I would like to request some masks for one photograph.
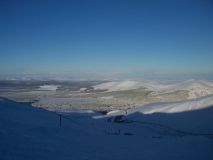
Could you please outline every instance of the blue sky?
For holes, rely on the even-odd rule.
[[[1,0],[0,5],[0,74],[1,76],[9,74],[12,75],[35,74],[41,75],[56,74],[68,74],[72,77],[102,77],[106,78],[119,76],[124,77],[138,77],[158,75],[172,76],[176,75],[181,76],[213,76],[213,3],[209,0],[198,0],[158,1],[149,0],[145,1],[125,0],[91,0],[61,1],[49,0],[51,1],[39,0],[32,1],[24,0]]]

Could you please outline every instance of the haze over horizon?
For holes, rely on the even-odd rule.
[[[42,1],[12,0],[0,2],[0,16],[1,20],[0,41],[0,79],[16,77],[50,77],[61,76],[65,78],[88,78],[93,79],[116,78],[138,78],[142,77],[149,78],[202,78],[213,79],[213,28],[213,3],[208,0],[153,1],[120,0],[112,1],[97,1],[93,0],[89,1],[82,0],[76,1],[66,1],[46,0]]]

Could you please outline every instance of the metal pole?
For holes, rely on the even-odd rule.
[[[59,124],[61,129],[62,122],[62,118],[60,117],[62,117],[59,113]]]

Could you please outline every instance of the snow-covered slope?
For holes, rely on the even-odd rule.
[[[172,160],[187,160],[189,159],[198,160],[202,159],[209,160],[213,159],[213,155],[212,151],[213,145],[212,134],[213,128],[212,124],[213,118],[212,116],[213,112],[212,108],[194,111],[168,114],[163,113],[159,114],[144,114],[135,112],[127,116],[124,121],[117,123],[113,121],[112,117],[93,119],[92,117],[100,114],[93,112],[74,112],[62,114],[62,124],[59,128],[60,117],[53,112],[46,111],[42,109],[34,108],[25,104],[20,104],[10,101],[4,99],[0,99],[0,159],[5,160],[41,160],[45,159],[58,160],[68,160],[72,159],[83,160],[131,160],[129,159],[139,160],[143,159],[150,160],[157,159]],[[119,121],[119,117],[113,117]]]
[[[143,80],[145,81],[116,81],[103,83],[98,85],[94,86],[94,89],[103,89],[109,91],[113,91],[137,89],[141,87],[145,88],[148,90],[154,92],[151,94],[158,95],[156,94],[168,93],[183,90],[188,91],[188,99],[192,99],[213,94],[213,82],[201,80],[190,80],[176,83],[166,84],[165,82],[153,81]]]
[[[208,108],[213,106],[213,95],[211,95],[209,96],[200,98],[176,102],[163,102],[153,103],[126,110],[115,110],[107,113],[107,115],[96,116],[95,118],[108,117],[112,116],[125,115],[130,115],[136,113],[140,113],[145,115],[155,113],[178,113],[190,111],[194,111]]]
[[[135,81],[115,81],[111,82],[107,82],[97,85],[94,86],[94,89],[97,90],[99,89],[102,90],[114,91],[125,90],[136,89],[140,87],[140,83]]]
[[[206,81],[198,81],[193,80],[189,81],[186,81],[178,85],[177,89],[182,90],[187,90],[189,91],[188,95],[189,93],[189,99],[197,98],[200,97],[209,95],[213,94],[213,83]]]
[[[140,111],[145,114],[158,112],[165,113],[172,113],[188,111],[200,109],[206,108],[210,106],[213,106],[213,97],[212,95],[210,96],[204,97],[196,99],[194,99],[183,101],[178,102],[158,103],[150,104],[139,107],[136,109],[132,109],[135,111]]]

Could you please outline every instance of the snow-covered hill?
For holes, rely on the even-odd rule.
[[[67,160],[73,159],[82,160],[88,159],[97,160],[131,160],[129,159],[139,160],[143,159],[150,160],[157,159],[172,160],[187,160],[189,159],[198,160],[202,159],[209,160],[213,159],[213,155],[212,151],[213,145],[213,128],[212,124],[213,118],[213,108],[211,107],[200,110],[176,113],[162,113],[144,114],[136,110],[127,116],[124,117],[116,116],[103,117],[98,119],[91,118],[99,116],[100,118],[100,113],[92,112],[77,112],[61,113],[61,128],[60,125],[60,117],[58,114],[41,109],[31,107],[30,105],[17,103],[4,99],[0,99],[0,159],[5,160],[38,160],[36,159]]]
[[[169,113],[174,113],[179,112],[190,111],[194,110],[207,108],[211,106],[213,106],[213,97],[211,94],[210,96],[204,97],[201,98],[188,100],[176,102],[160,103],[160,102],[158,103],[150,104],[139,107],[136,109],[132,109],[135,110],[140,111],[145,114],[156,113],[154,112]]]
[[[94,86],[95,91],[96,90],[100,89],[101,90],[106,90],[111,92],[112,91],[126,90],[135,89],[139,88],[141,85],[139,82],[133,81],[113,81],[111,82],[107,82],[97,85]]]
[[[158,95],[156,94],[168,93],[177,91],[181,91],[183,90],[188,92],[188,99],[192,99],[213,94],[213,82],[201,80],[191,80],[175,83],[170,83],[168,84],[164,82],[143,80],[144,81],[133,81],[127,80],[129,81],[116,81],[103,83],[95,86],[94,87],[95,90],[101,89],[103,90],[107,90],[108,92],[115,91],[121,91],[128,90],[137,89],[142,87],[147,89],[148,90],[154,92],[151,94]]]
[[[183,128],[187,130],[197,130],[197,129],[205,131],[207,127],[208,129],[213,128],[211,121],[211,118],[213,121],[213,117],[211,112],[208,113],[209,108],[213,109],[213,97],[212,95],[210,96],[204,97],[196,99],[186,100],[187,101],[173,102],[161,103],[161,102],[149,104],[126,110],[117,110],[109,112],[107,115],[95,116],[95,118],[99,118],[115,116],[123,115],[126,117],[130,117],[134,119],[138,119],[138,116],[134,116],[136,115],[144,115],[143,118],[139,116],[139,120],[144,120],[144,117],[149,117],[148,120],[153,120],[152,118],[154,117],[155,122],[161,122],[168,125],[173,126],[182,126],[179,128]],[[184,116],[177,121],[178,120],[176,118],[173,122],[170,120],[168,121],[162,121],[162,118],[158,117],[157,120],[155,116],[149,116],[152,115],[159,115],[157,114],[163,115],[163,114],[167,115],[171,115],[171,120],[173,116],[174,115],[185,115],[182,113],[191,113],[189,112],[195,113],[197,113],[192,116]],[[199,114],[201,110],[206,110],[206,112],[205,117],[203,117]],[[182,119],[181,123],[177,122]],[[198,113],[197,117],[195,115]],[[185,124],[187,124],[186,127],[185,126],[184,128]],[[213,132],[213,130],[210,131]],[[139,114],[134,114],[137,113]],[[201,117],[203,118],[198,118]]]

